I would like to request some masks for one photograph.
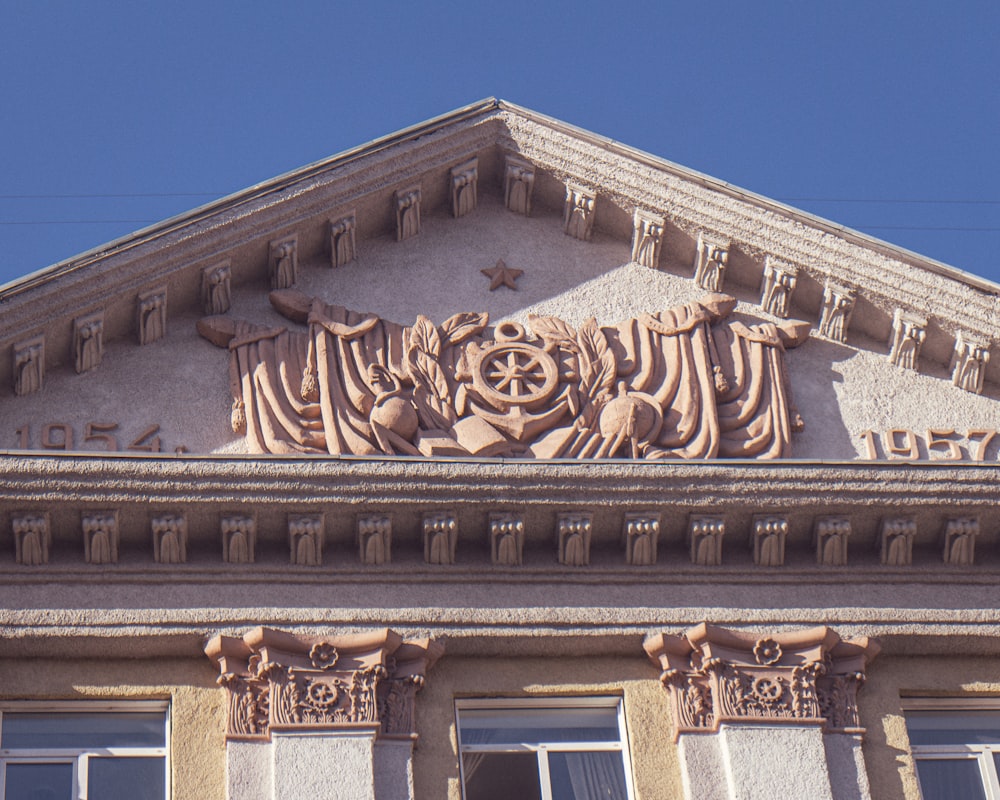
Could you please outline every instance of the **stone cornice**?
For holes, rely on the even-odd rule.
[[[367,503],[384,507],[462,505],[606,506],[615,503],[669,505],[684,509],[707,507],[730,509],[787,508],[844,509],[890,505],[899,509],[968,508],[987,509],[995,505],[998,468],[992,465],[896,464],[892,462],[699,461],[665,462],[600,461],[594,462],[488,459],[331,458],[103,455],[43,455],[0,452],[0,503],[30,506],[46,502],[75,505],[130,503],[236,503],[254,500],[285,507],[316,503]]]

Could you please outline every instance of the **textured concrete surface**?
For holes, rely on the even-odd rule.
[[[413,742],[409,739],[400,740],[383,738],[376,741],[374,751],[375,800],[415,800],[412,762]]]
[[[805,798],[812,800],[833,800],[831,785],[832,776],[828,773],[822,733],[819,727],[722,724],[719,732],[720,744],[731,800],[772,800],[776,797]]]
[[[273,764],[272,744],[266,741],[243,741],[235,740],[226,742],[226,768],[227,800],[274,800]]]
[[[273,800],[375,800],[373,763],[374,731],[360,731],[354,732],[340,731],[310,734],[272,732],[273,782]]]
[[[834,800],[871,800],[871,795],[866,766],[864,762],[861,737],[856,735],[842,734],[827,734],[823,738],[832,791]]]
[[[677,748],[685,800],[731,800],[729,786],[725,778],[725,765],[720,747],[721,742],[718,735],[697,735],[683,734],[678,737]]]

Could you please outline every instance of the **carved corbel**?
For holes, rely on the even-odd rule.
[[[350,211],[337,219],[330,222],[329,232],[330,254],[330,263],[333,268],[341,267],[353,261],[356,255],[356,216],[354,211]]]
[[[912,554],[913,542],[916,532],[916,521],[909,518],[888,518],[882,520],[878,539],[881,564],[893,566],[909,566],[912,562]]]
[[[390,516],[377,514],[362,514],[357,517],[357,539],[360,562],[366,565],[378,565],[391,563],[392,521]]]
[[[723,292],[725,274],[728,264],[730,245],[728,241],[701,232],[698,237],[694,273],[694,278],[697,284],[704,289],[711,292]]]
[[[297,281],[298,261],[297,235],[293,234],[269,243],[268,271],[272,290],[281,290],[293,287]]]
[[[575,184],[567,183],[564,210],[564,233],[572,237],[586,242],[591,239],[595,215],[596,199],[596,192]]]
[[[80,374],[97,368],[101,363],[103,356],[103,334],[104,312],[98,311],[73,320],[72,353],[76,372]]]
[[[227,739],[269,739],[272,728],[297,731],[369,728],[384,735],[414,738],[413,701],[416,691],[424,684],[427,672],[443,653],[442,645],[428,638],[407,640],[388,628],[359,634],[305,637],[266,628],[255,628],[240,638],[217,635],[205,645],[206,655],[220,668],[219,684],[225,688],[228,699]]]
[[[186,563],[188,531],[186,516],[180,514],[167,514],[152,518],[151,522],[154,550],[154,560],[158,563],[169,564]]]
[[[817,564],[825,566],[843,566],[847,565],[848,539],[851,533],[851,523],[849,518],[838,516],[818,517],[815,522],[813,534]]]
[[[840,342],[846,342],[848,328],[856,303],[856,294],[852,289],[827,281],[824,288],[819,327],[819,333],[832,340]]]
[[[43,565],[48,563],[52,537],[49,516],[48,512],[17,512],[11,515],[12,532],[14,537],[16,563],[31,566]]]
[[[236,513],[222,515],[220,522],[220,530],[222,542],[223,561],[227,563],[253,563],[255,559],[256,529],[256,516]]]
[[[201,296],[204,313],[210,316],[224,314],[231,308],[231,261],[227,260],[202,269]]]
[[[949,519],[945,522],[942,534],[943,542],[943,562],[953,566],[973,566],[974,560],[975,542],[980,530],[978,518],[967,517]]]
[[[906,312],[901,309],[896,309],[893,316],[892,331],[889,345],[890,349],[889,356],[891,363],[906,369],[917,370],[919,362],[919,353],[926,336],[926,332],[928,323],[926,319]]]
[[[655,269],[659,266],[660,255],[665,226],[664,218],[637,208],[634,213],[631,261],[640,265]]]
[[[419,184],[405,189],[397,190],[394,195],[394,202],[396,214],[396,236],[398,242],[419,234],[421,229],[421,190]]]
[[[322,565],[324,540],[324,519],[322,514],[289,514],[287,520],[290,551],[290,563],[300,566],[317,566]]]
[[[798,268],[791,264],[768,256],[765,263],[760,302],[762,308],[767,312],[781,318],[788,318],[791,307],[791,297],[797,284]]]
[[[558,553],[559,563],[568,566],[589,566],[590,547],[592,532],[592,524],[593,514],[585,512],[560,514],[557,521]]]
[[[657,562],[657,550],[661,524],[661,518],[660,514],[638,513],[630,513],[625,515],[622,536],[625,544],[626,558],[626,564],[634,566],[651,566]]]
[[[117,511],[104,511],[100,512],[89,512],[81,514],[81,524],[84,542],[85,562],[89,564],[98,564],[117,563],[119,546],[119,524]]]
[[[457,520],[452,512],[431,512],[423,515],[422,525],[424,540],[424,553],[425,563],[443,565],[450,565],[455,563],[458,534]]]
[[[139,294],[136,300],[136,332],[139,345],[147,345],[164,337],[166,333],[167,317],[167,290],[165,286],[151,289]]]
[[[44,333],[13,344],[13,384],[15,395],[23,396],[40,391],[44,383],[45,342]]]
[[[952,378],[953,384],[967,391],[978,394],[982,393],[986,367],[990,358],[989,343],[972,337],[963,332],[959,332],[956,341],[955,350],[951,362]]]
[[[478,183],[478,158],[473,158],[453,168],[450,171],[451,204],[453,216],[457,218],[464,216],[476,208],[478,201],[477,193]]]
[[[722,564],[722,544],[725,531],[725,524],[724,517],[715,515],[691,515],[688,522],[687,537],[690,548],[691,563],[703,566],[717,566]]]
[[[760,566],[780,566],[784,564],[786,538],[788,531],[788,523],[786,517],[773,515],[754,515],[751,531],[751,544],[754,564]]]
[[[507,513],[491,513],[489,519],[489,534],[491,550],[491,560],[494,565],[509,566],[521,566],[523,558],[523,550],[525,538],[525,531],[523,519],[519,516]]]
[[[648,637],[643,646],[648,656],[661,670],[661,680],[670,693],[674,713],[675,737],[685,733],[714,733],[722,722],[822,724],[826,732],[863,733],[857,717],[857,694],[867,666],[880,650],[877,643],[866,638],[843,640],[826,625],[801,631],[760,635],[702,624],[679,636],[664,634]]]
[[[509,210],[526,216],[530,216],[535,173],[533,165],[528,161],[509,155],[505,158],[504,189],[505,206]]]

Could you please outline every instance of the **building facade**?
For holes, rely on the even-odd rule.
[[[782,797],[848,800],[1000,796],[994,746],[1000,747],[997,366],[990,360],[1000,306],[996,285],[500,100],[487,100],[317,163],[0,288],[0,524],[8,555],[0,564],[0,758],[6,797],[279,798],[587,798],[727,800]]]

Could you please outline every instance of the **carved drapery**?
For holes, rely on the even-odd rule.
[[[863,733],[857,713],[857,693],[864,681],[867,664],[880,652],[878,644],[866,638],[843,640],[832,630],[824,626],[807,630],[759,637],[702,623],[680,636],[662,634],[648,638],[644,646],[649,658],[662,669],[661,680],[670,693],[675,723],[675,734],[715,732],[721,722],[822,723],[826,732]]]
[[[364,725],[376,726],[382,736],[414,736],[413,707],[415,694],[424,683],[426,672],[443,653],[443,646],[431,639],[405,640],[389,628],[362,634],[322,637],[301,637],[274,629],[256,628],[241,638],[216,636],[205,647],[206,654],[220,667],[218,682],[228,696],[227,739],[268,738],[272,730],[327,730]]]
[[[517,322],[503,322],[490,332],[487,314],[459,313],[438,326],[422,315],[411,328],[344,309],[292,290],[271,292],[272,305],[293,321],[309,324],[309,333],[219,317],[199,321],[201,335],[231,351],[232,422],[234,431],[245,433],[250,450],[263,453],[328,453],[338,455],[508,456],[548,458],[638,458],[789,457],[792,432],[803,424],[793,406],[784,361],[784,349],[801,343],[809,331],[806,323],[748,325],[728,318],[737,302],[729,295],[711,294],[684,306],[602,328],[592,318],[577,329],[555,317],[530,317],[530,333]]]

